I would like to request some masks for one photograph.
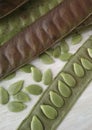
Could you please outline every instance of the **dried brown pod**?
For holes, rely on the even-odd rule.
[[[3,45],[0,49],[0,79],[4,77],[13,71],[17,69],[21,66],[27,63],[35,58],[40,54],[53,45],[59,40],[66,36],[68,34],[78,26],[82,23],[89,17],[91,16],[92,12],[92,0],[64,0],[64,2],[60,4],[55,8],[32,24],[25,29]]]
[[[12,12],[21,6],[29,0],[0,0],[0,19],[4,17]]]

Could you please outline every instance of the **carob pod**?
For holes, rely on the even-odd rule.
[[[39,125],[42,126],[40,130],[56,130],[56,128],[61,122],[74,104],[85,89],[87,86],[92,80],[92,57],[91,57],[89,52],[89,48],[92,49],[92,36],[90,36],[90,37],[80,48],[70,60],[59,73],[53,81],[52,83],[43,94],[37,103],[33,108],[30,113],[22,122],[17,130],[26,130],[24,129],[31,130],[36,130],[35,126],[37,125],[38,127],[38,124],[36,120],[33,120],[35,116],[39,119]],[[87,68],[88,65],[89,67],[89,63],[87,62],[84,63],[80,60],[83,59],[83,58],[91,63],[91,67],[88,71],[86,67],[85,69],[85,64]],[[78,68],[81,67],[80,71],[79,72]],[[60,103],[59,105],[56,103]],[[78,65],[75,65],[76,64]]]
[[[15,1],[11,0],[0,0],[0,19],[4,17],[12,12],[21,6],[29,0],[13,0]]]
[[[32,0],[28,2],[20,8],[15,11],[11,14],[4,18],[0,20],[0,46],[2,45],[9,40],[19,32],[29,25],[36,21],[39,18],[49,12],[52,8],[56,7],[59,3],[63,2],[63,0],[45,0],[47,1],[42,0],[36,1]],[[85,23],[87,24],[81,24],[81,28],[78,27],[77,31],[81,31],[78,29],[82,29],[83,27],[83,31],[86,27],[88,27],[92,25],[92,17],[90,20],[90,22],[88,17],[88,22]],[[91,18],[92,16],[90,16]]]
[[[36,21],[39,18],[47,13],[53,8],[57,6],[57,5],[63,1],[64,0],[52,0],[54,1],[50,0],[29,0],[28,2],[21,7],[19,8],[15,11],[6,17],[2,19],[0,19],[0,45],[2,45],[7,41],[9,40],[19,32],[29,25]]]
[[[81,31],[89,27],[92,27],[92,15],[80,25],[74,30],[78,31]]]
[[[31,25],[29,26],[25,29],[10,40],[4,45],[0,48],[0,79],[6,76],[10,73],[17,69],[21,66],[27,63],[35,58],[40,54],[50,47],[54,45],[60,39],[61,39],[68,34],[73,30],[79,25],[92,14],[92,0],[86,1],[88,0],[65,0],[63,3],[59,4],[59,5],[44,16],[42,17]]]

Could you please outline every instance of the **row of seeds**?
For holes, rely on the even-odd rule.
[[[72,65],[73,67],[73,71],[75,75],[74,78],[70,73],[66,72],[61,72],[60,75],[61,76],[63,80],[58,80],[57,82],[57,86],[54,87],[57,87],[58,85],[58,92],[53,91],[53,89],[49,91],[49,96],[50,96],[49,98],[51,102],[54,106],[47,104],[45,104],[45,102],[41,105],[40,106],[41,112],[42,110],[43,116],[44,116],[49,119],[51,120],[55,120],[57,118],[58,114],[58,109],[56,108],[62,108],[65,103],[66,98],[68,98],[73,95],[71,94],[73,93],[72,88],[73,90],[75,86],[76,87],[77,82],[75,76],[79,77],[77,78],[81,78],[85,77],[86,70],[87,71],[92,71],[92,62],[88,59],[81,56],[80,57],[79,61],[80,59],[81,64],[80,64],[76,62],[75,61]],[[34,115],[31,122],[31,130],[45,130],[44,122],[43,124],[42,122],[38,116]],[[92,60],[92,48],[87,48],[87,53]]]

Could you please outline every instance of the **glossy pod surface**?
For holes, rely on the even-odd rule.
[[[61,39],[74,29],[79,25],[87,18],[91,15],[92,11],[92,0],[69,0],[65,0],[64,2],[60,4],[55,8],[44,16],[29,26],[25,29],[3,45],[0,49],[0,78],[4,77],[11,72],[15,70],[19,67],[32,60],[47,49],[53,45],[61,38]]]
[[[15,1],[11,0],[0,0],[0,19],[9,14],[15,10],[28,1],[29,0],[13,0]]]

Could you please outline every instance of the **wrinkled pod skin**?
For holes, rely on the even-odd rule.
[[[4,17],[12,12],[21,6],[29,0],[0,0],[0,19]]]
[[[61,39],[68,34],[73,30],[79,25],[92,14],[92,0],[65,0],[64,2],[60,4],[55,8],[32,24],[25,29],[10,40],[3,45],[0,49],[0,79],[1,79],[10,73],[17,69],[21,66],[27,63],[35,58],[40,54],[50,47],[54,45],[57,41]]]

